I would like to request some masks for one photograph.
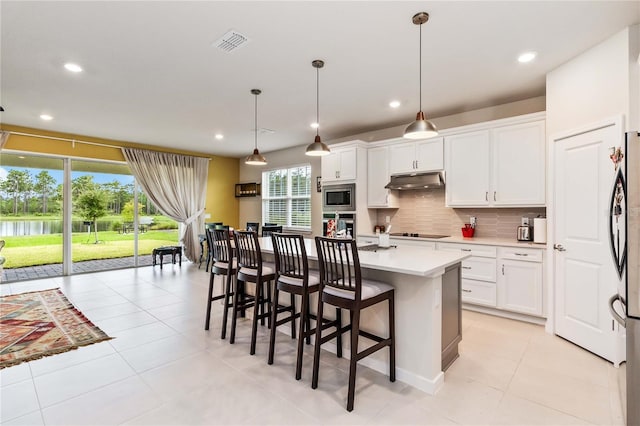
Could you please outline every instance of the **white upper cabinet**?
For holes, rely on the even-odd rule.
[[[545,188],[546,184],[545,175],[545,121],[535,122],[496,128],[492,130],[493,156],[493,171],[492,175],[493,187],[492,201],[494,205],[545,205]]]
[[[444,169],[444,139],[441,137],[413,142],[407,142],[390,145],[389,156],[389,171],[391,175],[413,173],[440,170]]]
[[[446,179],[446,197],[447,207],[487,207],[545,206],[545,120],[538,120],[522,123],[498,126],[487,129],[445,137]]]
[[[446,198],[448,206],[489,206],[489,190],[490,182],[489,169],[491,150],[489,131],[483,130],[477,132],[465,133],[458,135],[446,137],[446,156],[447,160],[446,171]]]
[[[356,147],[347,147],[338,149],[332,148],[330,154],[326,155],[321,158],[321,175],[323,183],[336,182],[351,180],[356,180],[357,174],[357,156]]]
[[[368,149],[368,168],[367,203],[369,208],[394,208],[398,207],[397,197],[390,190],[385,188],[385,185],[389,183],[390,178],[389,167],[389,154],[390,146],[380,146]]]

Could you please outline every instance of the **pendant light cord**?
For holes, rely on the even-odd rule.
[[[316,125],[317,123],[316,132],[317,137],[319,134],[319,125],[320,127],[319,118],[319,68],[316,68],[317,76],[317,90],[316,97],[317,101],[316,110]]]
[[[421,33],[422,25],[421,23],[419,26],[419,32],[420,36],[419,43],[419,111],[422,111],[421,94],[422,96],[422,85],[421,81],[422,73],[422,53],[421,55],[422,49],[422,37]]]
[[[254,148],[257,149],[257,135],[258,131],[257,122],[257,94],[255,94],[255,105],[254,112],[255,110],[254,121]]]

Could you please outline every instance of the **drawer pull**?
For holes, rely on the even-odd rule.
[[[528,254],[526,253],[513,253],[517,256],[528,256]]]
[[[468,269],[469,270],[473,268],[469,266],[468,266],[462,266],[462,269]]]
[[[472,290],[464,289],[462,289],[463,292],[470,293],[472,292]]]
[[[472,251],[472,249],[468,249],[462,248],[461,251],[470,252]]]

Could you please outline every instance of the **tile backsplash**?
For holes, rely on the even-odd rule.
[[[516,238],[516,228],[521,224],[521,217],[525,216],[532,218],[546,214],[546,208],[451,208],[445,207],[445,188],[428,190],[399,191],[399,209],[378,209],[377,224],[385,224],[386,216],[390,216],[393,232],[410,232],[443,234],[457,236],[461,236],[461,229],[465,223],[469,223],[469,216],[475,216],[477,220],[475,236],[479,237],[502,238]]]

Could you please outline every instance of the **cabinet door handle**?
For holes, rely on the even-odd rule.
[[[504,263],[502,266],[502,275],[504,275]]]
[[[462,266],[462,269],[466,269],[470,270],[473,268],[469,266]]]
[[[517,256],[525,256],[525,257],[529,255],[526,253],[513,253]]]
[[[416,167],[414,168],[418,169],[419,167],[419,161],[417,160],[415,161]]]
[[[496,191],[494,191],[493,196],[494,201],[498,201],[496,199]]]
[[[464,289],[462,289],[463,292],[470,293],[472,292],[472,290]]]
[[[472,249],[468,249],[462,248],[461,251],[470,252],[472,251]]]
[[[488,191],[486,191],[485,194],[485,201],[488,201]]]

